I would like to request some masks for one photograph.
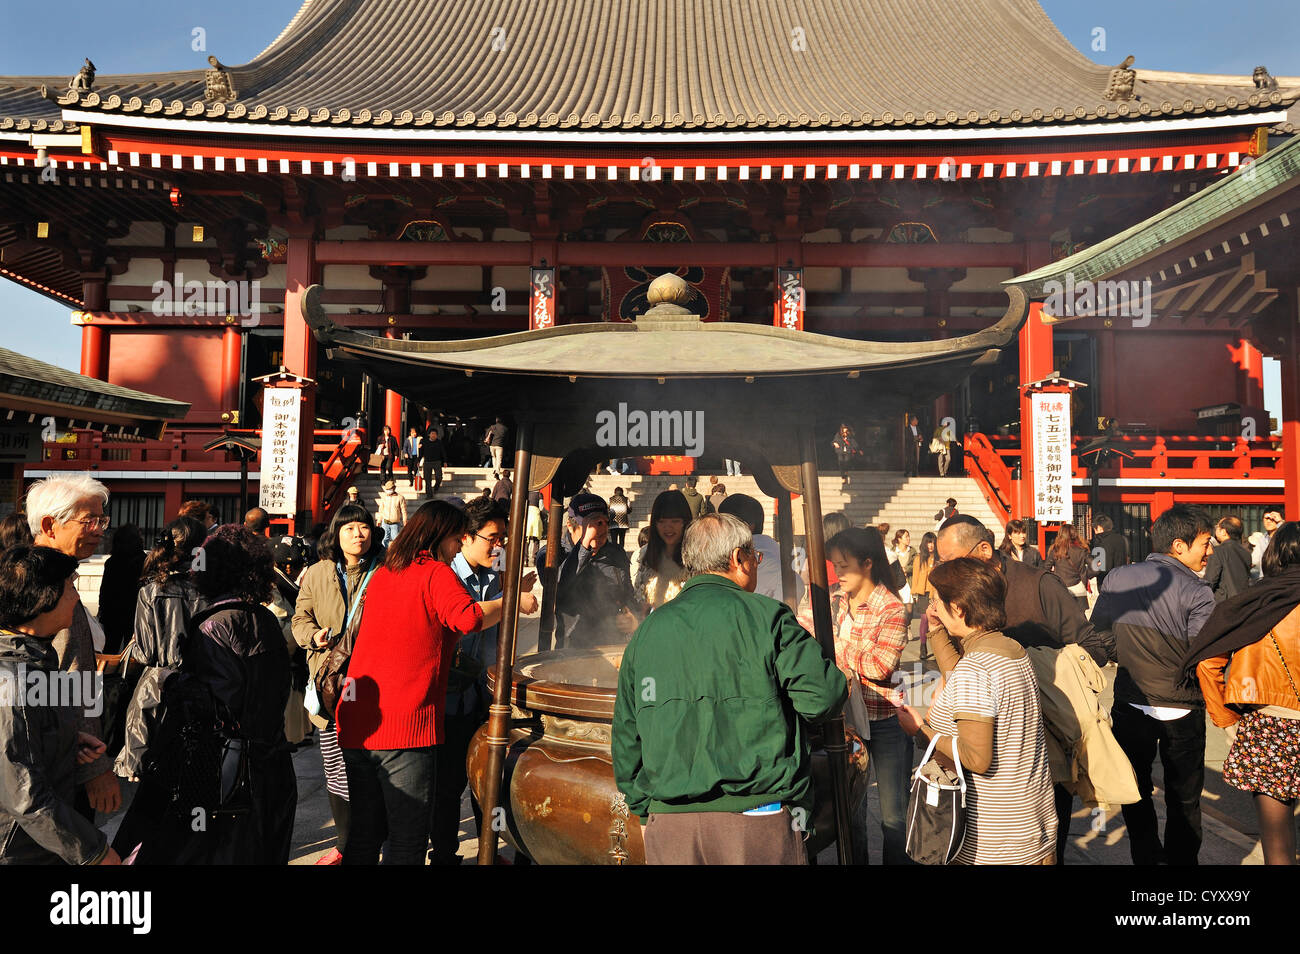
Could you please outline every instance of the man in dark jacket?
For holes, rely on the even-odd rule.
[[[1126,565],[1130,562],[1128,543],[1124,536],[1113,529],[1113,522],[1110,517],[1104,514],[1098,514],[1093,521],[1093,535],[1090,541],[1092,568],[1100,586],[1108,572],[1118,567]]]
[[[606,501],[595,494],[580,493],[571,500],[568,512],[574,543],[558,566],[556,589],[556,636],[566,646],[586,647],[618,643],[635,630],[643,609],[632,585],[627,552],[608,540],[609,515]]]
[[[691,511],[692,520],[698,519],[701,515],[704,499],[697,489],[698,478],[694,475],[688,475],[685,481],[686,487],[679,491],[686,500],[687,504]]]
[[[973,516],[958,514],[945,521],[940,529],[936,546],[938,559],[944,561],[971,556],[999,565],[1006,578],[1007,590],[1005,605],[1007,623],[1003,633],[1025,647],[1044,646],[1058,649],[1068,644],[1079,644],[1102,668],[1107,664],[1112,646],[1110,632],[1094,627],[1084,615],[1076,600],[1057,575],[1039,568],[1031,567],[994,549],[994,535]],[[1057,864],[1063,864],[1073,807],[1074,795],[1058,782],[1054,787],[1058,823]],[[929,639],[932,644],[949,637],[931,613]]]
[[[1201,839],[1201,809],[1206,735],[1203,698],[1197,679],[1184,676],[1182,658],[1215,607],[1213,593],[1196,574],[1204,566],[1212,523],[1203,510],[1185,505],[1174,505],[1154,522],[1152,530],[1153,553],[1143,562],[1110,571],[1093,612],[1094,624],[1113,629],[1119,668],[1114,686],[1113,733],[1133,766],[1142,800],[1122,807],[1135,865],[1196,865]],[[1162,761],[1167,819],[1163,849],[1152,799],[1152,763],[1158,752]]]
[[[785,604],[754,593],[759,564],[749,528],[733,515],[708,515],[689,525],[681,554],[690,578],[673,600],[657,608],[637,631],[626,650],[620,667],[612,733],[612,753],[616,781],[632,813],[643,820],[647,864],[807,864],[804,838],[813,798],[806,720],[814,722],[834,716],[847,698],[847,681]]]
[[[432,500],[441,489],[443,467],[446,460],[446,447],[441,439],[439,428],[431,421],[421,443],[421,455],[425,497]]]
[[[1228,516],[1219,520],[1215,527],[1216,547],[1208,558],[1205,575],[1205,582],[1212,590],[1216,602],[1222,602],[1245,589],[1249,585],[1252,560],[1252,552],[1243,542],[1244,524],[1238,516]]]

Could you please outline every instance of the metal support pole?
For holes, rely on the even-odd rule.
[[[544,566],[541,573],[542,587],[541,613],[539,623],[539,633],[538,652],[551,650],[556,626],[556,595],[557,573],[562,548],[560,543],[562,530],[564,507],[562,499],[552,483],[552,495],[547,530],[547,537]]]
[[[788,491],[777,496],[777,529],[781,567],[782,592],[784,601],[793,611],[798,612],[797,585],[792,556],[793,545],[792,500]]]
[[[496,808],[501,802],[501,789],[508,743],[511,708],[510,696],[517,629],[520,584],[525,536],[522,531],[525,524],[534,428],[531,422],[519,425],[514,468],[516,490],[511,498],[506,570],[503,581],[503,610],[498,632],[496,677],[485,736],[489,749],[481,804],[484,823],[480,832],[478,861],[480,865],[494,865],[497,857],[497,832],[492,823]]]
[[[801,480],[803,487],[805,530],[811,607],[814,624],[814,633],[828,658],[835,660],[834,638],[830,608],[815,444],[811,426],[801,432]],[[848,761],[842,713],[824,725],[824,745],[828,758],[832,783],[832,797],[837,829],[836,839],[840,865],[852,865],[852,852],[850,834]]]

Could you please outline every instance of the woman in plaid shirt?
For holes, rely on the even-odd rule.
[[[846,529],[832,536],[825,548],[839,581],[830,594],[837,666],[851,679],[858,680],[869,725],[853,727],[851,734],[860,738],[875,768],[881,807],[883,838],[883,860],[885,864],[909,864],[905,851],[905,819],[913,746],[897,721],[896,706],[903,704],[903,695],[894,679],[907,638],[904,607],[895,590],[882,536],[875,527]],[[867,765],[855,757],[854,793],[854,857],[866,861],[866,823]],[[812,632],[811,607],[805,599],[800,622]]]

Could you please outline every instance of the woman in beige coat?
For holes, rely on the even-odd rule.
[[[373,517],[366,509],[358,505],[345,504],[335,515],[319,543],[320,560],[304,571],[298,581],[300,587],[293,618],[293,634],[296,642],[308,652],[309,682],[314,681],[332,639],[345,631],[350,607],[356,606],[373,572],[382,562],[383,551]],[[346,776],[332,713],[312,713],[312,722],[319,730],[321,752],[328,796],[336,828],[338,846],[319,860],[317,864],[339,864],[349,825],[350,813]]]

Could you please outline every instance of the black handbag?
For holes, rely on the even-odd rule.
[[[933,756],[938,736],[932,738],[919,766],[913,774],[907,817],[905,850],[909,858],[918,864],[933,865],[950,865],[964,843],[967,821],[966,797],[967,789],[955,738],[953,746],[955,773],[948,771]]]
[[[143,774],[162,790],[170,813],[188,823],[200,808],[208,818],[248,814],[252,808],[247,741],[219,718],[209,690],[182,677],[170,678],[156,737],[151,743],[143,766]]]

